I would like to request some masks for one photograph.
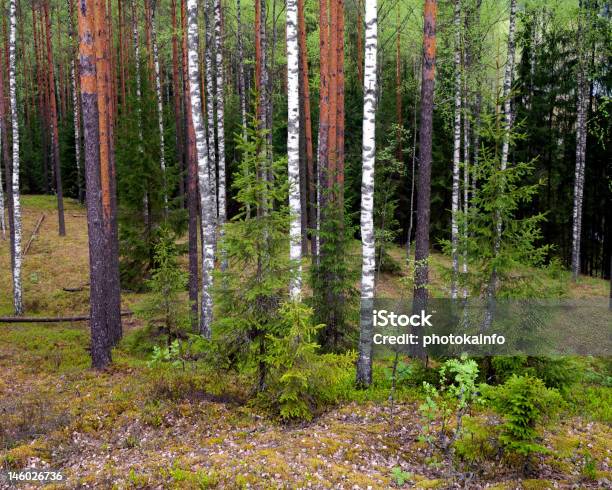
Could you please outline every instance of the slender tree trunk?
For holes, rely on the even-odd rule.
[[[373,302],[375,295],[375,239],[373,215],[374,195],[375,140],[375,125],[377,86],[377,9],[376,0],[365,0],[365,21],[366,27],[365,50],[364,89],[362,160],[361,213],[362,259],[360,323],[359,356],[357,363],[357,384],[365,386],[370,386],[372,379]]]
[[[1,163],[2,161],[1,152],[3,145],[3,141],[4,133],[3,124],[0,124],[0,227],[2,234],[2,239],[5,240],[6,238],[6,229],[5,214],[4,193],[2,179],[2,167]],[[0,93],[0,97],[4,97],[2,93]]]
[[[198,163],[198,175],[202,214],[202,234],[203,238],[202,249],[202,296],[200,326],[200,333],[206,338],[210,338],[213,312],[212,289],[214,262],[215,204],[215,194],[209,172],[207,144],[203,118],[199,79],[200,79],[198,53],[198,41],[197,0],[187,0],[188,26],[188,56],[189,82],[192,116],[196,143]]]
[[[459,269],[459,262],[458,251],[459,235],[458,222],[460,186],[460,167],[461,133],[461,41],[461,0],[455,0],[454,15],[454,101],[453,151],[452,181],[451,224],[452,271],[451,286],[451,299],[455,300],[457,297],[457,284]]]
[[[68,0],[69,8],[69,36],[71,40],[70,60],[71,66],[70,70],[72,93],[74,129],[75,151],[75,159],[77,174],[77,196],[80,203],[83,203],[84,195],[82,185],[83,180],[81,173],[81,121],[79,97],[79,89],[77,80],[79,76],[77,72],[77,67],[75,59],[78,59],[78,51],[73,51],[75,45],[74,32],[74,0]]]
[[[356,41],[357,59],[357,74],[359,85],[362,86],[363,82],[364,59],[363,58],[364,54],[363,49],[363,0],[356,0],[357,14],[357,37]]]
[[[51,18],[49,14],[49,4],[48,0],[43,3],[43,10],[46,29],[46,43],[49,91],[49,117],[51,141],[51,151],[56,184],[56,190],[58,210],[58,227],[60,236],[66,236],[65,228],[62,185],[59,144],[58,116],[55,92],[54,59],[53,61],[52,47]]]
[[[329,154],[328,145],[330,112],[329,53],[330,52],[329,41],[329,12],[327,0],[320,0],[320,83],[319,92],[320,96],[319,107],[318,161],[317,166],[317,206],[316,213],[317,231],[315,243],[316,253],[313,253],[313,260],[318,264],[321,245],[321,239],[320,234],[322,213],[327,197],[326,195],[328,178],[327,172],[329,167]]]
[[[307,215],[307,226],[312,230],[316,229],[316,205],[315,201],[316,197],[314,167],[310,97],[309,79],[308,56],[306,41],[307,35],[304,14],[304,0],[298,0],[298,18],[300,69],[300,85],[302,97],[302,108],[303,112],[301,120],[304,124],[303,132],[305,140],[306,171],[302,177],[306,182],[306,195],[302,197],[307,201],[307,210],[301,211]],[[315,239],[311,239],[311,254],[316,255]]]
[[[587,124],[587,100],[588,96],[585,69],[584,28],[584,16],[582,0],[579,7],[578,24],[578,54],[577,93],[576,149],[576,156],[572,221],[572,242],[571,267],[573,280],[577,281],[580,271],[580,256],[582,225],[582,215],[584,184]]]
[[[402,127],[403,123],[402,110],[402,95],[401,62],[401,4],[398,0],[396,7],[396,74],[396,118],[398,127],[397,136],[397,144],[396,157],[399,162],[403,162],[402,137]]]
[[[209,171],[214,190],[216,187],[216,173],[217,159],[215,129],[215,102],[216,98],[215,81],[215,55],[214,51],[215,45],[214,18],[214,4],[210,4],[216,0],[205,0],[204,4],[205,12],[205,30],[206,34],[205,39],[206,43],[205,50],[205,62],[206,88],[204,98],[207,116],[208,159]],[[215,216],[217,216],[217,206],[215,203]]]
[[[421,86],[421,109],[419,143],[420,152],[418,174],[417,193],[417,221],[415,239],[415,268],[413,302],[413,312],[419,312],[427,307],[428,300],[429,242],[430,220],[431,171],[432,155],[433,97],[434,91],[436,55],[436,24],[437,4],[436,0],[426,0],[424,11],[424,35],[422,79]],[[417,349],[416,353],[420,358],[425,359],[425,352],[421,349]]]
[[[246,85],[244,67],[244,57],[242,39],[241,3],[240,0],[236,0],[237,33],[238,66],[238,79],[239,89],[242,129],[242,136],[245,141],[247,138],[247,100]]]
[[[8,61],[5,53],[0,50],[0,144],[1,148],[0,161],[4,160],[4,168],[6,184],[6,200],[8,215],[9,239],[11,262],[11,270],[14,270],[15,231],[14,222],[12,182],[12,164],[11,160],[8,125],[7,123],[8,115],[6,104],[4,84],[4,74],[8,71],[6,69]],[[2,165],[0,165],[0,174],[2,171]],[[6,44],[8,49],[8,38]]]
[[[15,315],[23,314],[21,271],[22,267],[22,253],[21,249],[22,233],[20,193],[20,178],[19,132],[16,79],[16,10],[16,0],[10,0],[9,66],[9,90],[12,132],[12,193],[14,237],[13,253],[14,257],[13,272],[13,295]]]
[[[336,104],[337,112],[336,135],[337,158],[336,165],[336,177],[338,204],[338,208],[340,212],[340,228],[343,229],[344,223],[344,184],[345,136],[345,112],[344,89],[345,85],[344,68],[344,0],[336,0],[338,4],[337,19],[337,43],[336,47],[337,65],[337,78],[336,82],[337,98]]]
[[[221,0],[214,0],[215,38],[216,60],[216,110],[217,116],[216,120],[217,126],[217,152],[218,160],[217,164],[218,178],[218,222],[220,237],[224,237],[224,226],[227,218],[226,177],[225,146],[225,131],[224,126],[225,110],[224,93],[225,89],[223,55],[223,42],[222,19]],[[228,265],[227,260],[227,255],[225,250],[221,250],[221,270],[225,271]]]
[[[302,256],[301,231],[301,214],[305,211],[301,208],[300,189],[300,167],[299,144],[300,129],[299,70],[298,12],[297,0],[287,0],[286,38],[287,50],[287,74],[288,126],[287,141],[289,189],[289,207],[291,219],[290,228],[290,259],[292,263],[292,270],[289,288],[290,296],[293,300],[299,300],[301,296],[302,268],[301,262]]]
[[[506,170],[508,160],[510,140],[510,135],[512,126],[511,99],[511,91],[513,76],[515,49],[516,2],[516,0],[510,0],[510,13],[508,37],[507,61],[504,76],[502,97],[503,99],[503,138],[500,168],[502,172]],[[487,301],[487,305],[484,322],[484,331],[489,328],[493,320],[493,315],[494,303],[497,287],[497,270],[493,268],[486,291]],[[501,247],[502,233],[502,219],[498,209],[495,213],[496,228],[496,232],[494,244],[494,255],[497,256]],[[505,191],[503,182],[499,192],[503,193]]]
[[[175,130],[175,139],[177,164],[179,171],[179,196],[181,200],[181,207],[184,207],[185,191],[184,184],[185,180],[184,173],[184,130],[182,122],[182,106],[180,85],[179,54],[178,35],[177,16],[176,12],[177,6],[177,0],[172,0],[171,6],[172,28],[172,87],[174,108]]]
[[[198,241],[198,175],[195,134],[192,117],[188,65],[186,0],[181,0],[182,43],[183,81],[183,89],[185,105],[185,126],[186,150],[185,154],[187,171],[187,200],[189,223],[188,235],[189,239],[189,298],[191,306],[191,324],[194,331],[198,328],[198,249],[197,245]]]
[[[417,100],[418,84],[415,92],[415,96],[413,112],[413,136],[412,155],[411,178],[410,203],[409,220],[407,239],[406,262],[408,271],[410,271],[411,252],[412,234],[414,218],[414,203],[415,181],[416,157],[417,135],[417,122],[418,100]],[[414,66],[414,79],[417,80],[418,76],[418,68],[416,60]]]
[[[163,102],[161,86],[161,81],[159,57],[157,38],[157,34],[155,22],[156,7],[155,0],[149,4],[149,15],[151,23],[150,28],[151,43],[153,52],[153,61],[155,80],[155,87],[157,102],[158,128],[160,136],[159,138],[160,144],[160,167],[162,172],[163,184],[164,212],[167,219],[168,211],[168,193],[166,172],[165,151],[164,119],[163,114]]]

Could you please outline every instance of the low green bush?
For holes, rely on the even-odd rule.
[[[562,399],[557,389],[547,388],[542,380],[528,376],[520,376],[512,375],[504,384],[493,387],[486,385],[482,387],[483,395],[490,405],[504,420],[499,438],[503,447],[508,453],[522,456],[527,460],[533,453],[545,453],[549,451],[538,442],[540,434],[538,430],[538,424],[546,417],[552,417],[562,405]]]

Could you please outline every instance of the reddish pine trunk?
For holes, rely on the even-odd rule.
[[[172,28],[172,59],[173,63],[172,82],[175,118],[176,146],[176,156],[179,167],[180,174],[179,179],[179,192],[181,199],[184,199],[185,192],[184,185],[184,174],[183,135],[183,127],[181,117],[181,93],[179,89],[180,78],[179,73],[179,57],[178,36],[176,10],[176,0],[172,0],[171,6]]]
[[[420,153],[417,190],[417,221],[415,237],[415,271],[414,284],[413,311],[417,312],[426,308],[428,299],[428,269],[429,247],[430,209],[432,147],[433,101],[435,77],[436,51],[436,23],[437,5],[436,0],[425,0],[424,18],[423,63],[421,93],[421,110],[419,144]],[[422,350],[415,353],[424,359],[426,353]]]
[[[58,117],[54,86],[55,82],[54,71],[54,65],[52,49],[51,19],[49,13],[49,5],[47,0],[43,5],[43,11],[46,28],[46,42],[48,73],[49,107],[49,119],[51,139],[51,151],[55,176],[57,201],[58,207],[58,220],[59,236],[65,236],[65,229],[61,172],[59,144]]]
[[[102,206],[103,232],[106,245],[105,255],[106,289],[106,299],[109,318],[108,319],[109,338],[111,345],[115,345],[122,336],[122,331],[120,313],[120,298],[118,260],[118,244],[115,213],[116,204],[114,178],[115,180],[112,117],[112,88],[110,64],[107,10],[105,0],[94,0],[95,13],[94,22],[96,36],[94,40],[96,59],[96,77],[99,115],[100,167],[100,179]]]
[[[91,352],[93,368],[105,369],[111,361],[111,345],[108,321],[110,312],[106,308],[105,266],[106,250],[105,236],[103,227],[102,204],[100,197],[101,186],[100,173],[100,147],[98,97],[96,65],[96,54],[94,46],[94,0],[78,0],[79,48],[82,110],[84,131],[84,146],[85,154],[87,211],[88,223],[90,278],[90,306]]]

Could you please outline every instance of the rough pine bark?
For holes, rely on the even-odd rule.
[[[171,5],[172,31],[172,91],[174,108],[176,157],[179,170],[179,196],[181,200],[181,207],[183,207],[185,194],[184,184],[185,180],[184,173],[184,130],[182,122],[182,103],[180,86],[179,55],[178,35],[177,16],[176,12],[177,6],[177,0],[172,0]]]
[[[58,119],[58,115],[55,91],[55,81],[54,64],[52,48],[51,18],[49,14],[49,4],[48,0],[43,3],[43,10],[46,32],[47,75],[47,79],[49,86],[49,117],[48,121],[50,125],[49,130],[51,138],[51,153],[53,164],[55,178],[56,192],[58,211],[58,228],[60,236],[66,236],[65,227],[62,184],[60,158]]]
[[[373,211],[374,207],[375,128],[377,81],[377,9],[376,0],[365,0],[365,50],[363,124],[362,157],[361,213],[362,261],[360,320],[359,357],[357,363],[357,384],[365,386],[370,386],[372,379],[372,368],[373,304],[375,293],[375,244]]]
[[[451,244],[452,266],[451,289],[451,299],[455,300],[457,297],[457,283],[459,271],[459,259],[458,250],[459,236],[458,221],[460,188],[460,162],[461,140],[461,110],[462,112],[461,96],[461,0],[455,0],[454,13],[454,107],[453,142],[452,183],[451,220]]]
[[[302,201],[306,200],[307,204],[306,209],[302,211],[307,217],[307,226],[312,230],[316,229],[316,205],[315,200],[316,196],[315,183],[311,117],[310,98],[309,75],[307,46],[306,43],[307,35],[304,14],[304,0],[298,0],[298,18],[300,70],[300,85],[302,101],[302,114],[301,121],[305,124],[303,128],[306,164],[305,166],[306,172],[300,177],[307,182],[304,187],[306,191],[304,196],[302,196]],[[311,252],[314,256],[316,251],[315,240],[311,240]]]
[[[187,0],[188,64],[192,119],[194,128],[198,163],[198,175],[201,204],[201,221],[203,241],[202,246],[202,288],[200,332],[205,338],[210,338],[213,308],[212,293],[214,261],[215,205],[215,194],[209,174],[208,154],[202,107],[202,100],[199,81],[200,77],[199,68],[198,41],[197,0]]]
[[[300,158],[299,154],[300,116],[299,85],[299,56],[297,0],[287,0],[286,13],[287,81],[288,120],[287,137],[289,193],[290,227],[290,259],[292,263],[292,270],[289,288],[290,296],[293,300],[299,300],[301,295],[302,270],[301,217],[302,212],[300,194]]]
[[[242,132],[243,139],[247,140],[247,98],[244,65],[244,57],[242,37],[241,3],[240,0],[236,0],[237,33],[238,69],[238,80],[240,101]]]
[[[104,298],[106,293],[104,284],[105,240],[101,192],[99,118],[97,84],[96,55],[94,45],[94,0],[78,0],[77,6],[78,18],[81,101],[82,105],[86,182],[87,214],[89,249],[90,287],[90,321],[92,366],[98,369],[105,369],[111,361],[111,344]]]
[[[319,0],[320,28],[319,44],[320,54],[319,119],[317,175],[316,218],[316,225],[315,250],[313,253],[313,260],[318,263],[320,250],[321,240],[320,234],[322,211],[326,201],[327,179],[327,170],[329,166],[329,158],[328,143],[330,112],[329,101],[330,97],[329,74],[329,12],[327,0]]]
[[[13,252],[14,259],[13,264],[13,299],[15,315],[23,315],[22,284],[21,280],[22,258],[21,244],[22,238],[22,229],[20,195],[20,165],[19,144],[20,144],[17,100],[16,75],[16,29],[17,15],[16,0],[10,0],[10,7],[9,16],[10,20],[9,41],[9,92],[11,116],[12,138],[12,194],[14,237]]]
[[[436,57],[436,30],[437,0],[425,0],[424,17],[423,59],[421,89],[421,111],[419,137],[419,146],[420,150],[418,170],[417,193],[417,218],[415,238],[415,263],[413,305],[413,312],[419,312],[425,309],[428,301],[429,242],[432,147],[433,103]],[[423,359],[425,355],[424,350],[417,350],[416,354]]]

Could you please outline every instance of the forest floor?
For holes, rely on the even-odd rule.
[[[488,434],[471,433],[480,450],[464,453],[461,463],[435,458],[418,438],[418,390],[400,390],[393,406],[387,400],[388,390],[376,381],[370,394],[362,392],[306,423],[285,426],[248,401],[249,391],[238,377],[222,381],[207,371],[157,370],[134,347],[143,328],[137,319],[125,319],[125,339],[114,352],[114,365],[102,374],[90,369],[86,323],[38,324],[0,324],[0,488],[9,488],[4,471],[35,467],[62,471],[64,480],[46,488],[347,488],[494,488],[499,489],[612,488],[612,389],[602,384],[580,383],[575,388],[576,406],[545,428],[542,442],[551,452],[538,458],[526,477],[510,464],[501,464],[496,457],[487,458]],[[86,313],[88,306],[88,270],[87,229],[84,209],[74,202],[66,202],[67,237],[58,238],[54,203],[50,197],[23,196],[24,245],[42,214],[46,216],[24,260],[24,296],[27,315],[49,316]],[[0,315],[11,315],[10,259],[7,246],[0,247]],[[607,283],[584,276],[576,285],[567,284],[568,297],[606,297]],[[434,294],[443,295],[444,256],[436,254],[433,260]],[[405,278],[382,274],[379,295],[406,287]],[[143,294],[124,293],[123,308],[129,308],[142,300]],[[494,416],[479,408],[466,420],[468,425]],[[391,252],[400,262],[403,252],[399,248]]]

